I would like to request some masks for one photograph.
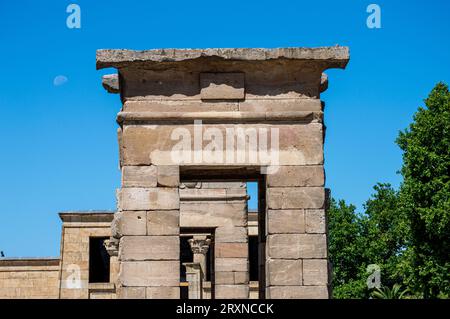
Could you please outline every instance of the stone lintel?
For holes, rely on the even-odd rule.
[[[281,122],[291,121],[308,123],[313,121],[321,123],[323,116],[323,112],[301,111],[273,112],[241,112],[237,111],[225,112],[217,112],[211,111],[209,112],[119,112],[117,118],[117,123],[132,122],[180,122],[191,123],[196,120],[200,120],[204,123],[224,123],[229,122],[233,123],[240,122],[244,123],[253,122],[264,122],[268,121]]]
[[[302,47],[266,49],[260,48],[235,48],[193,49],[166,49],[144,50],[140,51],[120,49],[109,49],[97,50],[96,59],[96,65],[97,69],[112,67],[119,68],[127,67],[133,64],[142,65],[149,69],[161,67],[161,64],[170,64],[203,58],[214,58],[226,61],[261,61],[292,60],[315,61],[324,63],[324,69],[331,68],[345,68],[349,60],[349,47],[335,46],[333,47],[303,48]]]
[[[60,212],[59,215],[60,219],[65,223],[76,222],[108,222],[108,223],[112,221],[114,217],[114,211],[97,211],[93,210],[91,211],[70,211]]]
[[[0,267],[18,267],[41,266],[60,266],[60,257],[23,257],[11,258],[7,258],[0,258]]]

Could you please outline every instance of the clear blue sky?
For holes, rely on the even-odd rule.
[[[120,183],[115,117],[120,108],[119,96],[107,94],[101,86],[101,76],[112,70],[95,71],[95,50],[102,48],[121,48],[140,49],[165,48],[330,46],[337,44],[350,46],[351,60],[346,71],[332,70],[328,72],[330,82],[329,89],[321,98],[326,102],[327,135],[325,148],[327,184],[335,198],[343,198],[359,207],[369,197],[376,182],[390,182],[397,187],[401,180],[397,172],[401,166],[401,154],[394,141],[399,131],[407,126],[417,108],[438,81],[450,82],[449,32],[450,28],[450,2],[446,0],[437,1],[370,0],[324,1],[177,1],[107,0],[38,1],[2,0],[0,4],[1,75],[0,104],[2,114],[0,159],[2,170],[2,182],[0,186],[0,248],[9,256],[58,256],[61,224],[57,212],[65,210],[94,209],[115,209],[115,190]],[[382,29],[366,28],[366,7],[374,1],[382,8]],[[81,6],[81,30],[66,28],[66,6],[75,2]],[[66,76],[67,83],[53,85],[56,76]]]

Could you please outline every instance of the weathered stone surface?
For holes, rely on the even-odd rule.
[[[123,131],[122,127],[118,127],[120,128],[117,128],[117,139],[119,151],[119,165],[120,169],[124,164],[123,161],[124,157],[123,150]]]
[[[179,261],[122,261],[119,277],[119,281],[123,286],[142,287],[152,286],[153,287],[165,286],[174,287],[179,285]]]
[[[107,74],[109,75],[104,75],[102,78],[102,84],[105,89],[109,93],[119,93],[120,91],[119,81],[118,74]]]
[[[314,111],[318,112],[322,110],[321,103],[320,99],[312,99],[300,98],[298,99],[247,99],[239,103],[239,111],[246,112],[278,112],[301,111]]]
[[[179,245],[179,236],[126,236],[121,238],[119,253],[119,259],[122,261],[134,261],[157,260],[178,260],[180,255]]]
[[[244,243],[216,243],[215,248],[215,256],[218,257],[223,257],[228,258],[232,257],[243,258],[248,258],[248,244]]]
[[[305,227],[304,210],[300,209],[298,210],[268,210],[267,221],[267,229],[269,234],[297,233],[305,233]]]
[[[178,286],[176,287],[147,287],[146,290],[146,298],[149,299],[179,299],[180,297],[180,287]]]
[[[97,50],[96,61],[97,59],[97,69],[109,67],[120,67],[131,63],[148,62],[178,62],[200,58],[209,57],[219,57],[225,60],[260,61],[280,59],[299,60],[318,60],[328,63],[327,67],[345,67],[349,59],[349,51],[348,47],[335,46],[333,47],[309,48],[287,48],[265,49],[241,48],[219,49],[160,49],[139,51],[119,49],[120,50]]]
[[[227,197],[226,196],[226,189],[214,189],[194,188],[185,188],[180,190],[180,197],[181,201],[202,201],[202,200],[206,201],[221,200],[225,201]],[[244,191],[245,193],[245,188]]]
[[[203,185],[202,188],[188,188],[180,189],[180,197],[181,201],[198,201],[225,201],[229,202],[242,201],[247,201],[248,197],[246,190],[246,188],[203,188]]]
[[[223,227],[217,227],[216,229],[215,236],[215,240],[216,244],[219,243],[247,243],[248,241],[248,232],[246,227],[240,227],[227,226]]]
[[[132,187],[149,188],[157,186],[157,170],[156,166],[122,166],[122,187]]]
[[[169,210],[167,211],[148,211],[147,216],[147,235],[179,235],[179,210]]]
[[[266,297],[269,299],[328,299],[328,288],[325,286],[275,286],[271,287],[268,287],[266,291]]]
[[[248,299],[249,293],[249,289],[248,285],[216,285],[215,288],[215,295],[216,299]]]
[[[158,172],[157,180],[158,186],[167,187],[178,187],[179,183],[180,183],[179,172],[179,167],[175,166],[159,165],[157,168],[157,174]]]
[[[146,217],[147,213],[144,211],[123,211],[115,214],[114,219],[112,225],[112,237],[119,238],[123,236],[131,236],[146,235],[147,231],[146,222]]]
[[[172,188],[122,188],[119,193],[119,208],[122,210],[171,210],[179,208],[179,198],[178,189]]]
[[[246,258],[216,258],[215,271],[218,272],[244,272],[248,271],[248,259]]]
[[[270,258],[290,259],[311,258],[326,258],[327,254],[326,235],[312,234],[276,234],[274,235],[269,235],[267,241],[267,253]]]
[[[181,101],[177,100],[173,101],[174,100],[129,100],[124,102],[123,109],[124,112],[207,112],[211,111],[220,112],[225,112],[238,111],[239,109],[238,102],[224,101],[222,102],[214,101],[214,103],[203,103],[202,101],[194,100],[195,101],[185,100]]]
[[[181,202],[180,207],[180,227],[214,227],[223,226],[221,227],[230,226],[247,226],[247,220],[246,203],[207,202]]]
[[[319,165],[320,166],[280,166],[275,174],[267,174],[267,185],[270,187],[287,187],[310,186],[324,186],[325,179],[324,178],[324,173],[323,166]]]
[[[270,286],[302,286],[302,260],[296,260],[274,259],[269,259],[267,263],[267,278],[266,284]]]
[[[316,233],[321,234],[326,233],[326,222],[325,211],[324,209],[320,209],[318,210],[306,210],[305,212],[306,230],[307,233]]]
[[[284,187],[280,188],[267,188],[268,207],[271,209],[285,209],[308,208],[323,208],[325,203],[325,193],[324,188],[320,187],[292,187],[290,188]]]
[[[146,297],[146,288],[144,287],[118,287],[117,290],[117,295],[118,299],[145,299]]]
[[[327,285],[328,281],[328,264],[326,259],[304,259],[303,262],[303,284],[306,286],[312,285],[315,286],[323,286]]]
[[[306,125],[319,124],[323,123],[323,112],[307,111],[266,112],[222,112],[218,111],[186,112],[173,111],[171,112],[145,112],[119,112],[117,116],[118,123],[125,125],[134,125],[140,123],[144,124],[150,122],[162,124],[168,124],[172,123],[185,124],[189,125],[193,122],[197,121],[203,124],[213,124],[217,122],[235,122],[235,124],[246,124],[260,122],[277,122],[281,125],[287,122],[297,122]],[[174,132],[174,136],[170,136],[172,140],[179,138],[175,136],[182,131],[178,130],[178,132]],[[286,165],[309,165],[307,164],[283,164]],[[174,165],[169,163],[165,165]],[[186,131],[181,134],[185,135]],[[204,133],[212,133],[210,131]]]
[[[183,133],[183,141],[191,145],[191,150],[194,150],[194,124],[187,123],[183,127],[183,131],[175,131],[180,126],[170,125],[124,125],[122,136],[122,147],[121,152],[123,165],[148,165],[152,164],[159,165],[218,165],[218,164],[239,166],[244,165],[265,165],[269,164],[276,165],[323,165],[323,127],[321,123],[301,124],[297,125],[289,124],[244,124],[240,125],[222,124],[202,124],[202,137],[208,129],[209,133],[213,129],[220,130],[223,142],[223,151],[220,157],[203,156],[202,158],[194,158],[193,152],[179,153],[175,146],[180,144],[181,138],[178,134]],[[279,149],[278,153],[269,154],[269,159],[265,148],[257,150],[255,157],[248,156],[248,143],[242,159],[237,157],[238,150],[244,147],[238,148],[237,140],[241,138],[247,132],[267,135],[267,146],[270,151],[272,146]],[[225,151],[227,128],[235,130],[230,141],[234,140],[234,152],[233,161],[227,163],[227,154],[230,150]],[[203,140],[202,150],[212,142]],[[240,113],[235,115],[241,118],[245,115]],[[272,143],[272,133],[274,138],[274,143]],[[246,114],[255,114],[250,111]],[[278,148],[275,144],[278,139]]]
[[[244,284],[248,284],[249,280],[249,276],[248,272],[225,272],[219,271],[221,272],[215,272],[215,284],[218,285],[229,285]]]
[[[328,88],[328,78],[327,74],[323,73],[322,73],[321,77],[320,88],[320,93],[321,93],[327,90]]]
[[[61,291],[61,298],[71,298],[67,289],[63,289],[59,290],[60,281],[59,272],[59,260],[55,259],[18,259],[0,258],[0,299],[57,299]],[[70,289],[74,292],[73,296],[82,298],[84,295],[82,289]]]
[[[245,98],[245,73],[200,73],[200,86],[201,90],[200,92],[202,100],[239,100]]]
[[[242,182],[201,182],[201,188],[204,189],[242,189],[240,188],[246,189],[246,183]]]

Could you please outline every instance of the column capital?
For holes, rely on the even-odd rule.
[[[200,254],[205,255],[208,251],[211,241],[210,239],[206,238],[206,236],[202,237],[198,237],[194,236],[194,238],[188,240],[189,243],[193,254]]]

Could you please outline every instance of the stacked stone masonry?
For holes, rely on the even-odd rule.
[[[35,266],[22,266],[17,260],[12,267],[0,259],[0,297],[97,298],[180,298],[180,245],[182,236],[200,232],[209,238],[214,259],[212,293],[215,298],[250,298],[249,257],[249,234],[258,235],[260,256],[259,272],[260,298],[330,298],[327,242],[325,174],[323,152],[325,133],[323,118],[324,105],[319,96],[328,86],[328,78],[323,72],[330,68],[345,68],[349,59],[348,48],[336,46],[323,48],[158,50],[139,51],[121,50],[97,50],[97,69],[115,67],[119,72],[103,77],[103,86],[111,93],[119,93],[123,105],[117,116],[121,187],[117,192],[117,210],[114,214],[62,214],[63,230],[60,257],[49,266],[43,260]],[[89,237],[111,237],[107,244],[111,258],[110,283],[93,285],[88,282],[89,266]],[[246,180],[257,180],[260,187],[258,219],[249,224]],[[79,265],[78,274],[83,285],[77,289],[67,286],[67,280],[73,273],[73,264]],[[24,294],[20,278],[39,277],[31,282],[40,287],[43,282],[54,288],[31,288]]]

